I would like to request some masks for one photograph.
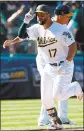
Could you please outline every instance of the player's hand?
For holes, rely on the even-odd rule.
[[[35,15],[33,10],[31,8],[27,14],[25,14],[24,23],[28,24],[34,17]]]
[[[3,48],[5,48],[12,45],[12,40],[6,40],[3,45]]]
[[[59,68],[59,72],[58,70],[59,74],[64,74],[65,73],[67,68],[70,63],[68,60],[66,60],[62,63],[61,64]]]

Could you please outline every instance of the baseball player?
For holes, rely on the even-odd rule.
[[[78,99],[82,99],[83,95],[82,90],[79,84],[78,83],[74,84],[75,83],[71,84],[70,85],[73,73],[73,57],[75,56],[76,50],[77,49],[76,44],[72,35],[67,28],[55,22],[52,22],[51,18],[51,14],[49,6],[42,4],[44,5],[39,5],[36,9],[35,13],[36,13],[38,24],[36,24],[28,28],[27,27],[27,26],[32,19],[34,18],[34,14],[33,13],[29,11],[25,16],[24,21],[21,26],[19,32],[18,37],[11,41],[5,41],[3,46],[5,49],[5,47],[16,43],[21,40],[26,38],[27,37],[37,40],[38,54],[42,57],[46,64],[45,65],[42,71],[41,80],[41,99],[42,103],[46,110],[48,114],[51,118],[53,123],[50,128],[58,129],[62,129],[63,128],[62,123],[59,117],[58,116],[57,111],[54,105],[54,100],[65,100],[72,96],[76,95]],[[53,82],[53,87],[51,86],[49,86],[48,80],[49,76],[52,80]]]
[[[73,14],[70,9],[69,6],[65,5],[59,5],[61,6],[57,6],[54,12],[55,15],[52,19],[52,20],[64,25],[65,26],[68,24],[70,19],[73,15]],[[58,115],[60,118],[63,124],[75,124],[75,123],[69,120],[68,117],[68,112],[67,114],[68,108],[68,100],[63,100],[65,101],[59,101],[58,104]],[[46,111],[44,107],[42,105],[40,115],[38,121],[38,125],[41,126],[49,124],[50,122],[49,120],[50,118]],[[37,61],[37,65],[38,69],[41,75],[41,73],[39,69],[40,68],[44,68],[45,64],[44,66],[45,62],[44,63],[42,57],[39,58],[39,56],[37,56],[36,61]],[[50,78],[49,82],[51,83],[48,85],[52,86],[54,85],[50,85],[54,83],[52,81]],[[67,27],[69,30],[68,26]],[[39,67],[40,66],[42,67]]]

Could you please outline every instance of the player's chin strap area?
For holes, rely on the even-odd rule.
[[[57,114],[56,108],[54,107],[50,109],[47,109],[47,112],[48,114],[51,118],[54,124],[58,124],[57,123],[61,125],[62,123],[60,119]]]
[[[63,63],[65,61],[61,61],[58,63],[50,63],[51,66],[60,66],[62,62]]]

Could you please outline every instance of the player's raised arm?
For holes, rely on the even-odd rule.
[[[29,36],[28,35],[26,32],[26,29],[29,23],[34,17],[35,16],[33,10],[30,8],[29,12],[25,15],[24,21],[20,27],[18,32],[18,36],[21,38],[25,38]]]

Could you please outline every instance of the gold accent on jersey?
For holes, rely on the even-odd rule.
[[[37,39],[38,47],[43,47],[53,44],[57,42],[58,41],[54,38],[46,37],[48,38],[44,37],[38,37]]]

